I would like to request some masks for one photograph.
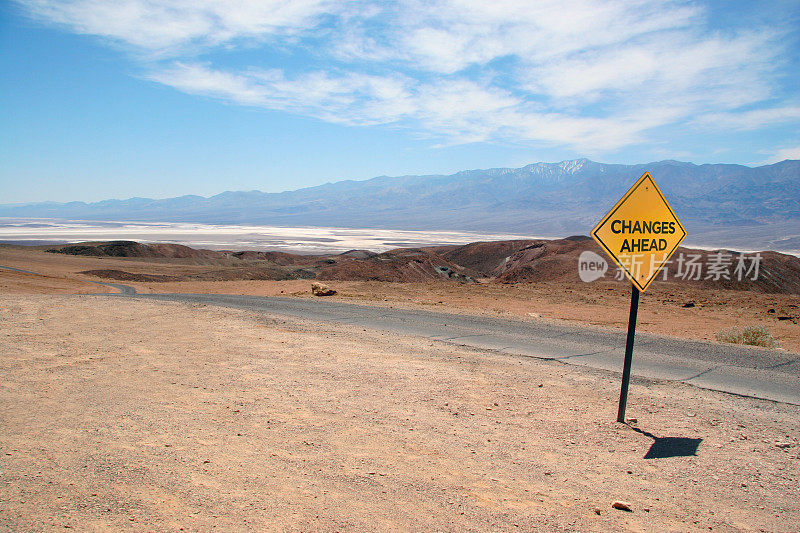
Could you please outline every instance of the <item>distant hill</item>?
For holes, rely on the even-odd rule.
[[[555,282],[567,285],[581,284],[577,267],[580,254],[587,249],[603,255],[599,246],[588,236],[572,236],[564,239],[550,240],[546,239],[481,242],[464,245],[415,248],[400,248],[377,254],[360,251],[353,251],[325,256],[292,254],[277,252],[240,252],[200,250],[178,245],[162,244],[149,245],[130,241],[73,244],[47,250],[52,253],[129,259],[130,270],[104,269],[81,272],[105,279],[154,282],[187,281],[315,279],[337,281],[424,282],[441,281],[471,283],[477,281],[502,284]],[[677,261],[668,266],[668,282],[711,289],[746,290],[764,293],[800,294],[800,257],[762,250],[758,276],[737,276],[734,269],[740,256],[740,252],[727,252],[730,261],[726,279],[708,279],[702,274],[698,280],[679,275]],[[701,265],[709,265],[715,252],[679,247],[675,255],[696,255]],[[615,269],[613,265],[604,279],[609,282],[614,279]],[[185,265],[200,267],[186,272]],[[618,284],[630,284],[619,279]]]
[[[515,169],[504,168],[465,171],[450,175],[379,177],[364,181],[343,181],[289,192],[229,191],[211,197],[187,196],[160,200],[137,198],[89,203],[79,202],[0,205],[0,216],[4,217],[246,224],[324,226],[421,230],[451,230],[501,232],[546,236],[584,235],[643,172],[650,171],[689,232],[688,242],[762,249],[800,250],[800,160],[791,160],[753,168],[739,165],[717,164],[698,165],[671,160],[637,165],[602,164],[584,158],[558,163],[538,163]]]

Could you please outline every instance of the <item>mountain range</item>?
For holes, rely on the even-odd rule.
[[[0,217],[119,221],[182,222],[292,226],[321,226],[423,230],[458,230],[558,237],[586,233],[644,171],[650,172],[687,230],[689,243],[800,251],[800,160],[789,160],[759,167],[725,164],[696,164],[671,160],[636,165],[604,164],[582,158],[558,163],[537,163],[518,168],[501,168],[463,171],[450,175],[379,177],[363,181],[348,180],[280,193],[253,191],[230,191],[209,197],[190,195],[165,199],[135,198],[88,203],[82,202],[0,205]]]

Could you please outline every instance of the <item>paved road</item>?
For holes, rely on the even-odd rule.
[[[425,310],[412,310],[360,305],[326,300],[206,294],[137,294],[133,287],[116,283],[90,282],[118,289],[120,297],[202,303],[327,322],[343,323],[402,334],[420,336],[457,345],[491,350],[513,355],[560,361],[570,364],[621,372],[625,343],[625,333],[594,328],[529,321],[450,314]],[[637,333],[632,370],[633,376],[678,381],[709,389],[800,405],[800,355],[782,351],[695,341]],[[6,269],[35,274],[31,271],[1,266]]]
[[[459,315],[423,310],[412,310],[360,305],[326,300],[204,294],[138,294],[136,298],[202,303],[321,321],[348,324],[374,329],[424,337],[457,345],[491,350],[509,354],[556,360],[571,364],[621,372],[626,333],[600,329],[543,322]],[[636,340],[632,372],[635,376],[679,381],[705,388],[800,405],[800,355],[784,351],[695,341],[638,333]]]

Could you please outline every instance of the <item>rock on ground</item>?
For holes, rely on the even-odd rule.
[[[336,294],[336,290],[332,289],[326,285],[322,283],[317,282],[313,282],[311,287],[312,293],[316,296],[328,296]]]

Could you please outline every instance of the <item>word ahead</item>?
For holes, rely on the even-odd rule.
[[[686,235],[685,231],[649,173],[645,173],[590,233],[620,267],[635,286],[644,291],[653,280]]]

